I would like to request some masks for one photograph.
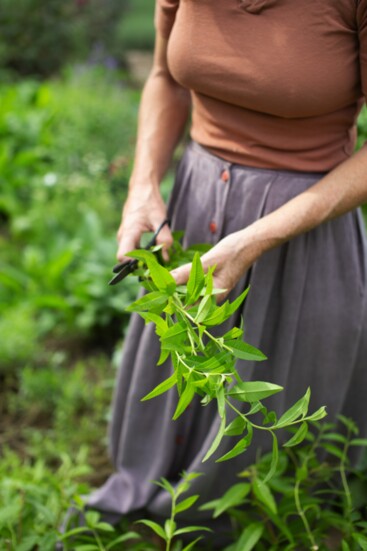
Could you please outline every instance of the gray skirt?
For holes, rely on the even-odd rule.
[[[265,363],[238,361],[238,367],[244,379],[270,381],[284,386],[285,390],[264,403],[280,414],[312,387],[311,409],[326,405],[330,421],[339,413],[352,417],[359,425],[362,437],[367,431],[366,399],[367,393],[367,365],[366,238],[361,212],[357,210],[322,225],[263,255],[243,277],[232,294],[238,294],[250,284],[251,289],[241,311],[228,321],[223,331],[238,323],[243,315],[246,341],[261,349],[269,357]],[[205,473],[193,482],[192,493],[200,493],[202,503],[220,497],[236,479],[236,474],[254,461],[259,449],[269,451],[271,444],[266,435],[257,435],[250,449],[243,455],[224,463],[215,463],[214,458],[202,464],[203,458],[218,429],[218,419],[215,403],[203,408],[197,399],[176,422],[171,420],[178,400],[175,389],[146,403],[140,399],[170,374],[171,367],[168,362],[158,368],[159,346],[152,324],[146,325],[140,317],[133,314],[124,347],[122,364],[117,381],[110,432],[110,452],[116,471],[89,499],[89,505],[102,511],[119,515],[145,508],[154,514],[166,516],[170,511],[170,500],[168,494],[150,482],[163,476],[176,483],[183,470]],[[168,209],[173,229],[185,230],[185,244],[216,242],[225,236],[242,228],[274,210],[318,181],[323,174],[250,168],[224,161],[194,143],[189,145],[179,166]],[[235,444],[232,438],[225,438],[217,455],[222,455]],[[196,513],[196,519],[209,517],[210,512]]]

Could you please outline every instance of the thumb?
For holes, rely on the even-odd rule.
[[[170,272],[173,277],[175,280],[177,285],[181,285],[185,284],[188,280],[190,273],[192,264],[190,263],[182,266],[173,270]]]

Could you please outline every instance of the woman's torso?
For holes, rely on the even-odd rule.
[[[159,0],[161,4],[170,3],[170,16],[175,18],[168,45],[168,63],[173,77],[184,86],[192,90],[193,104],[192,138],[217,154],[233,162],[254,166],[312,171],[328,170],[352,154],[355,142],[355,121],[362,103],[363,80],[367,82],[367,58],[367,43],[364,10],[367,4],[364,0],[357,6],[356,0],[213,0],[177,0],[177,13],[173,10],[174,0]]]

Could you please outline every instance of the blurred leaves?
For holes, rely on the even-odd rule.
[[[124,306],[135,296],[137,285],[130,279],[116,295],[107,285],[115,258],[115,235],[130,170],[138,96],[135,92],[121,91],[117,82],[107,82],[99,71],[81,75],[70,75],[68,79],[47,85],[26,81],[18,85],[3,85],[0,89],[0,321],[4,336],[0,343],[1,371],[17,366],[37,352],[39,338],[51,335],[73,340],[99,337],[100,346],[111,349],[120,337],[125,318],[122,313]],[[105,99],[108,90],[109,96],[108,109]]]

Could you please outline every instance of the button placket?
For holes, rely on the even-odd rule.
[[[224,218],[225,206],[227,199],[229,191],[231,179],[231,167],[230,163],[221,165],[220,169],[218,181],[218,185],[216,187],[216,202],[214,215],[209,224],[209,230],[212,235],[216,235],[215,242],[221,238],[222,234],[222,230],[224,222]]]

